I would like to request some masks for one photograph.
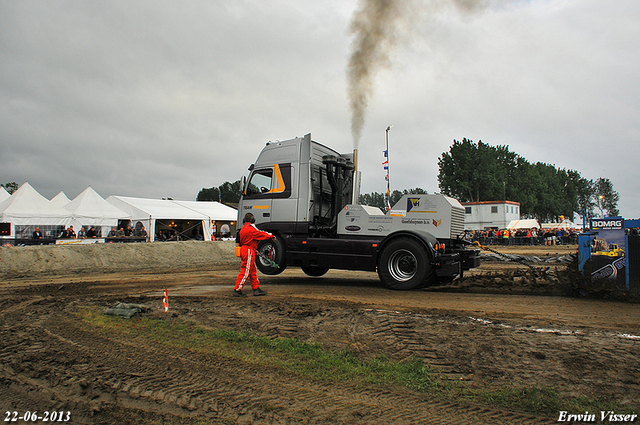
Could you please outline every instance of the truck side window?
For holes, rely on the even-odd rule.
[[[264,170],[259,170],[255,171],[251,178],[247,187],[246,195],[250,196],[251,195],[262,194],[270,191],[272,187],[273,173],[271,169],[266,169]]]

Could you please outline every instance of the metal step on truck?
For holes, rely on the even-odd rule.
[[[243,181],[243,191],[238,208],[239,223],[247,212],[253,213],[258,228],[273,233],[276,240],[261,241],[257,246],[261,256],[256,256],[256,265],[261,272],[268,275],[280,274],[287,267],[300,267],[308,276],[322,276],[330,269],[377,271],[380,279],[386,287],[399,290],[410,290],[453,280],[467,270],[480,265],[479,249],[470,249],[468,242],[463,239],[464,209],[457,200],[440,194],[405,195],[385,214],[379,208],[358,204],[360,180],[360,174],[357,170],[357,150],[347,154],[341,154],[330,148],[311,140],[311,135],[284,141],[268,142],[249,169],[250,173]]]

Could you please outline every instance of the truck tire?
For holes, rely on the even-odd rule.
[[[327,273],[329,269],[327,268],[315,266],[304,266],[300,268],[302,269],[302,271],[309,276],[314,277],[318,277],[322,276]]]
[[[278,267],[274,267],[266,260],[260,257],[260,255],[256,256],[256,265],[258,270],[265,275],[276,275],[281,273],[286,269],[285,256],[285,248],[282,241],[278,236],[275,241],[271,239],[267,240],[263,240],[258,242],[257,250],[260,254],[269,258],[278,265]]]
[[[432,281],[435,274],[430,261],[429,255],[424,246],[419,242],[410,238],[399,238],[388,243],[384,248],[379,258],[378,267],[378,274],[384,285],[388,288],[396,290],[408,290],[415,289],[426,286]]]

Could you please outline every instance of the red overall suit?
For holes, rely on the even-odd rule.
[[[249,278],[253,290],[259,288],[259,282],[255,262],[257,246],[257,240],[273,239],[273,234],[259,230],[254,224],[246,222],[243,226],[239,233],[239,242],[241,246],[240,254],[242,262],[241,269],[236,281],[235,290],[240,292]]]

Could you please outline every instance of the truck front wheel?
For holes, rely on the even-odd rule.
[[[384,247],[379,259],[378,266],[378,273],[381,280],[386,287],[396,290],[409,290],[427,286],[434,277],[434,271],[431,265],[429,256],[424,246],[414,239],[406,238],[400,238],[392,241]]]
[[[256,258],[256,265],[258,270],[266,275],[276,275],[281,273],[286,269],[285,256],[285,248],[282,240],[278,237],[275,240],[263,240],[258,242],[257,250],[259,254]],[[278,265],[276,268],[272,263],[272,262]]]

